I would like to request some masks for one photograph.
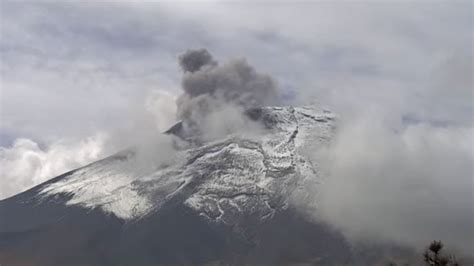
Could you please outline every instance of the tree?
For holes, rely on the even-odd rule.
[[[453,255],[443,255],[441,251],[443,250],[444,244],[440,241],[434,241],[430,243],[430,244],[424,252],[423,255],[423,260],[426,266],[458,266],[460,265],[457,261]],[[396,263],[392,262],[387,265],[391,266],[398,266]]]
[[[426,265],[431,266],[459,266],[459,265],[456,261],[455,257],[451,255],[445,255],[441,254],[441,250],[442,250],[444,246],[442,242],[440,241],[433,241],[426,250],[423,254],[423,258]]]

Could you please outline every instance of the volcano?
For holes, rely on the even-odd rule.
[[[129,149],[83,167],[63,174],[31,189],[0,202],[0,264],[5,265],[294,265],[300,263],[323,265],[347,264],[350,260],[350,248],[342,236],[322,223],[309,219],[297,210],[293,202],[317,198],[308,194],[307,186],[317,187],[325,181],[324,173],[320,172],[318,162],[309,159],[310,153],[328,144],[334,133],[336,116],[329,111],[315,107],[255,107],[246,111],[245,115],[264,129],[255,134],[237,133],[206,141],[199,141],[186,131],[181,121],[165,132],[175,140],[176,151],[167,162],[143,168],[134,149]]]

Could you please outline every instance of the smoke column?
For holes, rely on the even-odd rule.
[[[206,124],[205,120],[209,115],[218,111],[228,110],[230,105],[235,109],[241,110],[254,107],[269,105],[275,105],[279,103],[279,99],[275,82],[270,76],[259,73],[244,59],[236,59],[221,65],[219,64],[206,49],[200,49],[196,50],[188,50],[179,57],[179,63],[184,73],[181,85],[184,93],[177,99],[177,117],[182,120],[190,127],[196,129],[197,125]]]

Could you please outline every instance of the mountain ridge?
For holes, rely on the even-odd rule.
[[[72,256],[77,258],[68,261],[67,265],[183,265],[208,263],[217,261],[227,265],[274,265],[286,260],[315,259],[321,263],[348,260],[349,249],[344,239],[326,226],[307,219],[291,206],[294,195],[304,198],[305,186],[324,181],[316,165],[308,158],[307,149],[326,145],[332,137],[336,118],[335,114],[313,107],[264,107],[247,112],[252,120],[264,125],[264,130],[254,134],[234,134],[202,143],[194,142],[178,151],[172,161],[153,169],[136,169],[134,151],[128,150],[64,174],[16,196],[0,201],[0,215],[8,218],[0,220],[0,261],[19,262],[25,255],[35,261],[34,265],[59,265]],[[51,252],[55,249],[64,250],[66,255]],[[186,140],[178,134],[178,141]],[[287,232],[284,228],[291,228],[291,233]]]

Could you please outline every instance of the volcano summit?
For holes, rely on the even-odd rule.
[[[57,177],[30,190],[0,202],[0,254],[3,261],[15,263],[30,262],[35,265],[98,265],[203,264],[217,262],[227,264],[273,264],[311,260],[330,263],[347,260],[346,244],[340,237],[323,226],[308,221],[294,210],[291,203],[294,197],[305,198],[305,185],[324,181],[317,166],[305,157],[305,147],[324,145],[331,138],[335,117],[332,113],[312,107],[264,107],[250,110],[246,113],[254,122],[262,125],[263,130],[254,134],[232,134],[218,140],[197,144],[188,144],[178,149],[171,162],[153,169],[138,168],[136,151],[128,150]],[[186,138],[174,136],[176,145],[189,142]],[[177,124],[168,133],[179,135],[181,126]]]
[[[159,137],[168,139],[167,144],[157,145],[147,152],[139,148],[130,148],[104,159],[61,175],[20,194],[0,202],[0,260],[8,265],[273,265],[306,262],[330,265],[347,262],[350,257],[348,245],[342,237],[322,224],[307,219],[294,205],[315,198],[306,187],[317,187],[324,179],[317,162],[309,159],[309,154],[328,144],[334,133],[336,116],[329,111],[312,106],[302,107],[276,107],[268,104],[278,104],[275,82],[269,77],[259,73],[242,58],[220,66],[206,50],[187,51],[179,58],[184,74],[182,84],[184,93],[177,101],[179,122]],[[167,153],[166,160],[157,159],[156,153]]]

